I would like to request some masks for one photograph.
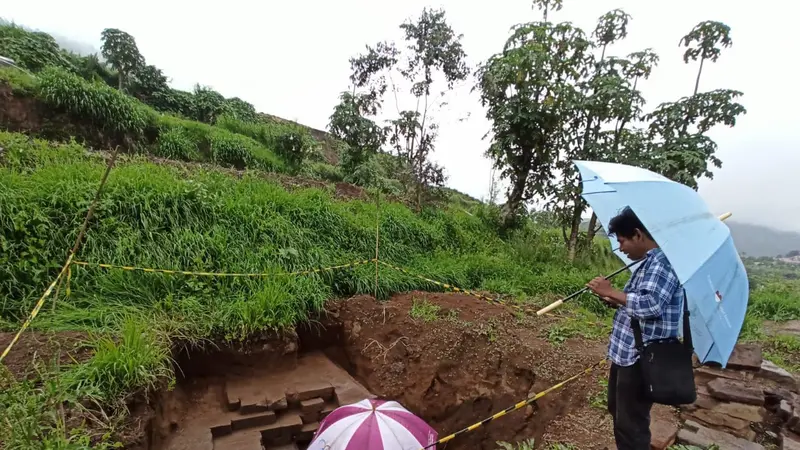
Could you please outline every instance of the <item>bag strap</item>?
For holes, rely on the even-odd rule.
[[[684,346],[688,351],[693,352],[693,344],[690,325],[690,313],[688,307],[688,299],[686,295],[685,289],[683,289],[683,338],[683,342]],[[644,346],[641,328],[638,320],[632,317],[629,317],[634,336],[635,343],[635,347],[639,352],[640,356],[643,352]]]

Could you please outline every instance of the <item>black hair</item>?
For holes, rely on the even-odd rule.
[[[619,236],[626,238],[631,238],[635,236],[637,228],[648,238],[653,240],[651,235],[630,207],[626,206],[620,213],[611,219],[609,223],[608,232],[610,235]]]

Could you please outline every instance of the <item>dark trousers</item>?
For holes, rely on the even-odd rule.
[[[613,420],[616,445],[618,450],[649,450],[651,438],[650,428],[650,411],[653,403],[644,397],[644,384],[638,362],[631,366],[625,367],[611,364],[608,388],[608,408]]]

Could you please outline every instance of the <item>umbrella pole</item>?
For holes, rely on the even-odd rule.
[[[536,314],[539,316],[543,315],[560,306],[564,303],[571,300],[588,291],[588,287],[585,287],[577,291],[564,298],[552,303],[544,308],[540,309]],[[634,265],[640,262],[642,260],[636,260],[627,265],[604,277],[607,281],[620,273],[628,269]]]
[[[578,291],[577,291],[562,299],[558,300],[543,308],[537,311],[537,317],[547,313],[560,306],[564,303],[586,292],[589,288],[585,287]],[[637,260],[605,277],[606,280],[610,279],[641,261],[642,260]],[[719,220],[723,221],[731,217],[732,213],[728,212],[719,216]]]

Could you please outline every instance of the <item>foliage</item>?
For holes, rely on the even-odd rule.
[[[168,89],[167,78],[160,69],[152,65],[143,65],[136,68],[133,74],[133,78],[129,91],[136,97],[146,103],[150,103],[155,95]]]
[[[11,87],[13,93],[23,96],[32,96],[36,94],[38,87],[37,79],[32,76],[19,69],[12,67],[0,67],[0,80]]]
[[[237,97],[226,99],[226,108],[225,108],[232,117],[243,122],[256,122],[258,119],[257,113],[253,105]]]
[[[232,132],[252,138],[268,148],[272,149],[281,156],[291,170],[298,171],[302,163],[316,153],[319,145],[306,129],[300,126],[288,123],[266,122],[262,121],[254,123],[240,121],[227,114],[220,117],[217,121],[217,126]]]
[[[66,377],[71,388],[97,400],[106,405],[115,403],[124,408],[127,395],[135,391],[143,390],[145,394],[149,391],[154,391],[163,380],[171,379],[172,373],[169,361],[169,347],[162,342],[158,341],[147,324],[128,319],[122,325],[118,340],[108,336],[97,336],[91,344],[95,356],[85,364],[81,364]]]
[[[78,118],[89,121],[99,128],[111,132],[137,140],[141,139],[147,127],[154,125],[157,115],[153,110],[138,102],[133,98],[102,83],[86,81],[78,76],[50,66],[39,74],[40,88],[39,96],[47,103],[52,106],[68,112]]]
[[[425,322],[432,322],[438,319],[440,308],[439,306],[424,299],[422,301],[414,299],[412,303],[412,307],[409,311],[409,316],[413,319]]]
[[[124,90],[127,78],[145,65],[144,58],[139,51],[137,45],[133,36],[121,30],[113,28],[108,28],[103,30],[101,37],[103,42],[101,50],[103,56],[118,73],[118,90]]]
[[[526,439],[526,440],[515,443],[517,444],[512,444],[507,442],[499,441],[495,443],[499,446],[498,450],[535,450],[535,443],[534,439]]]
[[[425,192],[431,187],[442,186],[445,180],[443,169],[429,159],[433,150],[438,127],[432,119],[432,112],[440,106],[442,96],[458,82],[465,80],[469,73],[465,62],[466,56],[461,43],[462,36],[455,33],[446,20],[444,11],[425,8],[415,21],[410,20],[400,25],[406,45],[405,53],[393,43],[380,42],[374,46],[368,46],[366,53],[350,59],[353,94],[344,94],[332,117],[332,125],[340,137],[349,141],[353,155],[350,159],[352,168],[364,163],[382,142],[386,132],[391,149],[403,160],[408,168],[408,178],[399,181],[409,187],[419,210],[422,206]],[[410,84],[410,92],[416,100],[416,109],[403,109],[397,104],[398,117],[388,121],[388,130],[383,132],[365,117],[377,114],[382,105],[382,99],[388,88],[387,79],[391,81],[396,100],[397,89],[393,73]],[[440,95],[433,94],[438,84],[441,88]],[[357,94],[357,88],[366,91]]]
[[[370,159],[372,155],[377,153],[386,140],[387,129],[379,127],[376,123],[365,116],[370,114],[374,115],[379,107],[373,95],[344,92],[340,96],[340,103],[334,107],[334,111],[330,118],[329,129],[330,133],[347,144],[343,157],[342,166],[346,173],[350,173]]]
[[[48,34],[41,32],[30,31],[14,24],[0,24],[0,55],[10,58],[20,67],[36,73],[48,66],[54,66],[70,70],[74,69],[68,58],[63,54],[55,40]]]
[[[303,165],[300,175],[331,182],[342,182],[344,179],[344,175],[341,167],[322,162],[312,162]]]

